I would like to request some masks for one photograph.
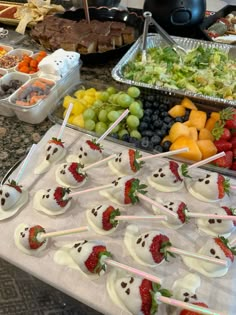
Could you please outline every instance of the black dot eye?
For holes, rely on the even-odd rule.
[[[51,146],[52,145],[48,146],[47,151],[50,151],[51,147]]]
[[[6,199],[7,198],[11,195],[7,192],[6,194],[5,194]]]

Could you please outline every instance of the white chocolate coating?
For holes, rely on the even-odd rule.
[[[56,171],[56,180],[58,184],[64,187],[77,188],[78,188],[84,185],[86,182],[87,181],[86,172],[85,173],[82,169],[82,167],[79,171],[82,176],[84,176],[83,180],[80,181],[76,180],[76,179],[70,171],[69,169],[71,165],[71,163],[68,164],[64,163],[59,166]]]
[[[129,150],[124,150],[116,155],[116,157],[108,162],[108,165],[110,168],[115,174],[124,176],[129,175],[137,174],[139,172],[134,172],[131,167],[130,161]]]

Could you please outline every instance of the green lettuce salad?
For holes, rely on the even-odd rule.
[[[124,78],[138,82],[142,82],[156,86],[160,86],[173,89],[187,90],[196,93],[200,93],[204,95],[232,100],[236,99],[236,61],[228,59],[228,54],[219,49],[215,48],[206,48],[200,45],[197,48],[190,51],[185,55],[180,57],[171,47],[156,47],[147,49],[147,61],[143,64],[141,52],[137,54],[134,60],[128,62],[123,68],[123,72]]]

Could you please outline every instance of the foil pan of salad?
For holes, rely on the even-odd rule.
[[[112,70],[112,77],[117,81],[131,85],[154,89],[166,92],[167,95],[179,95],[191,97],[192,99],[201,100],[217,103],[223,103],[228,106],[236,106],[236,61],[235,57],[231,57],[230,50],[236,47],[224,44],[173,36],[172,38],[181,46],[186,50],[186,54],[180,54],[167,45],[165,41],[161,38],[159,34],[153,34],[149,33],[147,37],[146,50],[146,62],[142,61],[142,36],[138,39]]]

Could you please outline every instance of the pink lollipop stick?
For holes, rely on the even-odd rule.
[[[114,186],[113,184],[108,184],[106,185],[100,186],[91,188],[84,190],[71,193],[67,195],[67,199],[69,197],[77,196],[75,195],[80,195],[82,194],[91,192],[100,190],[105,189],[106,189],[110,188]]]
[[[129,216],[126,215],[122,216],[117,216],[116,215],[115,220],[122,221],[147,221],[145,220],[150,221],[160,221],[165,220],[166,222],[167,218],[167,217],[163,215],[157,216],[149,215],[151,216],[145,215],[147,216]]]
[[[89,228],[88,226],[84,226],[82,227],[71,229],[65,230],[52,232],[46,233],[40,233],[38,236],[38,238],[42,239],[46,239],[46,238],[62,236],[67,235],[78,233],[84,232],[89,230]]]
[[[221,152],[217,154],[203,160],[195,163],[191,165],[188,166],[188,169],[196,168],[206,164],[219,158],[225,156],[225,152]]]
[[[96,162],[87,166],[82,169],[85,171],[86,171],[91,168],[96,167],[103,164],[104,163],[105,163],[110,160],[115,158],[116,156],[116,154],[112,154],[114,155],[108,156],[108,157],[98,161],[99,162]]]
[[[154,154],[155,155],[150,155],[137,159],[138,161],[142,161],[155,158],[159,158],[171,156],[184,152],[188,152],[189,150],[189,148],[187,147],[183,148],[182,148],[175,150],[162,153]]]

